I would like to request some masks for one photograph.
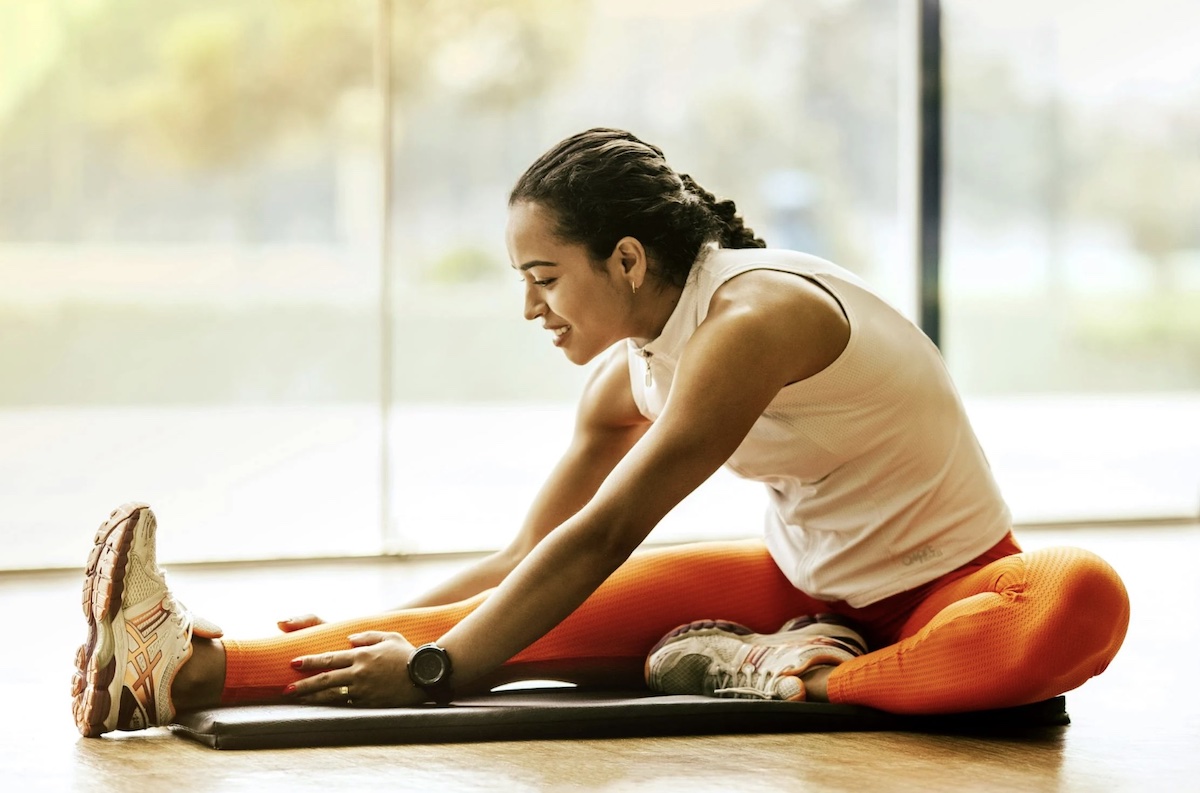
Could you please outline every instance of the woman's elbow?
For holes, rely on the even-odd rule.
[[[581,532],[581,552],[595,559],[598,566],[614,570],[630,557],[649,533],[653,526],[646,527],[629,519],[614,518],[609,520],[598,521]]]

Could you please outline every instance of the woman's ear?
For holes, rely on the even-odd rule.
[[[634,287],[640,287],[646,278],[648,264],[646,251],[642,244],[635,237],[623,237],[617,242],[610,260],[619,268],[618,276],[627,281]]]

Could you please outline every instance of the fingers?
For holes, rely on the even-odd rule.
[[[322,624],[324,624],[324,620],[313,614],[306,614],[295,617],[289,618],[282,620],[277,623],[279,629],[284,632],[288,633]]]
[[[394,632],[372,631],[367,631],[349,635],[347,638],[353,647],[362,647],[377,644],[386,640],[397,640],[407,643],[401,634]]]
[[[323,672],[290,685],[284,689],[284,698],[304,704],[337,705],[355,705],[349,676],[344,672]]]
[[[344,651],[338,651],[302,656],[291,661],[291,668],[307,673],[349,668],[353,663],[354,659],[351,653]]]
[[[425,694],[414,687],[404,671],[413,650],[412,645],[399,633],[374,631],[350,635],[348,640],[353,646],[349,649],[297,657],[291,666],[305,676],[286,687],[283,692],[285,699],[306,704],[337,705],[351,705],[355,707],[389,707],[419,704],[425,701]]]

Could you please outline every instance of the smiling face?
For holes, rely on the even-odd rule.
[[[525,281],[525,319],[538,321],[553,334],[553,342],[575,364],[585,364],[616,342],[636,335],[633,284],[640,285],[645,273],[644,257],[639,244],[632,257],[622,250],[626,241],[622,240],[609,258],[595,266],[582,245],[565,242],[554,234],[554,215],[538,203],[520,202],[510,208],[506,238],[510,260]]]

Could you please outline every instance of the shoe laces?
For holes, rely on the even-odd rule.
[[[159,575],[162,579],[165,593],[162,602],[163,608],[172,614],[174,618],[172,622],[177,628],[176,636],[185,641],[189,639],[189,632],[191,617],[189,610],[177,600],[167,582],[165,572],[159,571]]]
[[[712,694],[718,697],[739,698],[774,699],[779,695],[775,683],[782,675],[774,670],[757,668],[751,664],[743,664],[735,670],[716,670],[716,686]]]

